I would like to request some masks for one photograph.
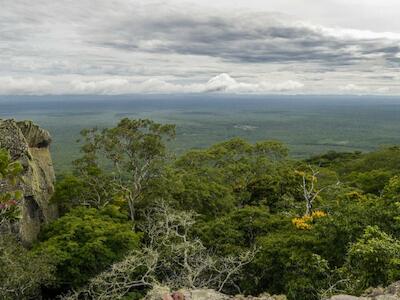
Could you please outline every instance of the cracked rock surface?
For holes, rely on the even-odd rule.
[[[21,204],[21,217],[16,229],[22,241],[28,245],[35,241],[42,225],[57,217],[57,208],[49,203],[51,197],[54,191],[54,186],[55,176],[49,147],[51,143],[51,137],[49,132],[30,121],[26,121],[18,122],[9,118],[8,120],[0,120],[0,147],[8,150],[11,156],[14,161],[18,160],[23,165],[23,173],[18,188],[23,191],[24,198]]]

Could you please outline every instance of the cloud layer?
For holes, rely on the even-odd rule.
[[[123,78],[119,77],[115,77],[106,79],[88,80],[83,77],[79,79],[72,80],[67,84],[67,88],[60,87],[56,87],[50,82],[46,80],[37,80],[29,78],[0,77],[0,94],[4,95],[17,94],[30,94],[34,95],[57,94],[89,94],[114,95],[140,93],[240,93],[261,94],[265,93],[290,92],[295,93],[300,92],[304,85],[298,81],[270,82],[257,82],[249,83],[239,82],[226,73],[223,73],[212,78],[204,83],[193,83],[181,84],[173,83],[158,79],[150,79],[140,82],[128,77]]]
[[[93,1],[47,0],[37,0],[34,4],[26,0],[5,0],[4,8],[0,12],[0,94],[46,94],[81,93],[88,94],[221,92],[236,93],[356,93],[400,94],[399,80],[400,58],[400,32],[376,32],[368,30],[322,26],[303,19],[275,12],[269,12],[266,3],[264,12],[219,10],[193,5],[183,5],[175,1],[105,0]]]

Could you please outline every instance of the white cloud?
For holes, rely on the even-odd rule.
[[[292,80],[281,82],[276,82],[274,83],[265,81],[261,81],[253,83],[239,82],[230,76],[229,74],[224,73],[211,78],[206,84],[204,90],[208,92],[220,92],[243,93],[264,93],[283,92],[300,91],[304,86],[304,84],[300,82]]]
[[[80,76],[77,78],[73,75],[61,77],[56,76],[41,78],[4,76],[0,78],[0,95],[44,95],[83,94],[92,95],[98,94],[107,95],[138,94],[167,94],[192,93],[260,94],[320,94],[319,87],[310,87],[301,80],[289,79],[277,81],[275,75],[249,78],[243,79],[238,79],[227,73],[222,73],[209,79],[193,82],[178,82],[171,77],[146,79],[146,77],[121,77],[117,76],[109,77],[97,77]],[[329,90],[329,94],[347,94],[362,95],[369,94],[386,95],[396,93],[398,86],[394,83],[388,86],[370,85],[352,82],[343,85],[338,84],[336,89]],[[394,77],[393,81],[398,81],[400,78]],[[318,81],[313,82],[317,85]]]
[[[237,81],[227,74],[226,73],[222,73],[222,74],[216,76],[212,78],[206,83],[205,87],[205,91],[212,92],[222,92],[230,90],[235,89],[237,88],[239,84],[238,85]]]
[[[143,81],[139,81],[129,78],[111,78],[107,79],[96,79],[88,81],[84,79],[77,79],[70,82],[72,93],[89,94],[98,94],[115,95],[122,94],[145,93],[178,93],[187,91],[189,86],[184,86],[170,83],[166,81],[154,78]]]
[[[390,93],[390,88],[388,87],[380,87],[376,88],[365,86],[361,86],[356,84],[350,83],[349,84],[342,86],[339,87],[339,90],[346,93],[351,94],[363,95],[366,94],[372,94],[377,95],[382,94],[386,94]]]
[[[205,83],[199,83],[179,84],[170,82],[156,78],[154,78],[139,82],[135,80],[127,78],[113,78],[109,79],[85,81],[86,80],[75,80],[71,81],[72,92],[84,94],[119,94],[142,93],[261,93],[288,92],[297,91],[303,88],[303,84],[297,81],[288,81],[273,83],[264,81],[254,82],[253,83],[239,82],[226,73],[222,73],[212,78]]]
[[[152,78],[136,85],[135,88],[135,92],[138,93],[176,93],[195,92],[199,92],[196,90],[190,90],[191,85],[185,86],[183,85],[170,83],[166,81],[160,79],[154,78]]]
[[[4,77],[0,77],[0,95],[25,94],[40,94],[38,95],[50,93],[53,86],[52,83],[47,80],[40,79],[36,79],[29,77],[15,77],[8,76]]]
[[[361,86],[351,83],[339,87],[339,90],[347,92],[364,92],[370,90],[367,87]]]
[[[386,94],[390,93],[390,88],[388,87],[381,87],[376,89],[376,93],[381,94]]]
[[[107,79],[95,81],[91,81],[75,80],[71,81],[71,85],[72,89],[78,93],[89,94],[118,94],[122,93],[128,89],[129,89],[129,81],[125,79],[119,78],[111,78]]]
[[[288,80],[288,81],[273,83],[265,82],[261,82],[260,84],[261,90],[277,92],[294,91],[302,89],[305,85],[301,82],[292,80]]]

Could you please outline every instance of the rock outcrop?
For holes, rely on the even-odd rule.
[[[263,294],[257,297],[251,296],[243,296],[241,295],[231,296],[220,293],[212,289],[184,289],[172,292],[168,287],[156,286],[146,295],[145,300],[287,300],[286,296],[280,295],[275,295]]]
[[[17,227],[18,234],[23,242],[29,245],[36,239],[42,225],[43,224],[57,217],[57,210],[56,206],[50,204],[49,201],[54,191],[54,184],[55,176],[49,148],[51,141],[51,137],[49,133],[30,121],[18,122],[14,120],[0,120],[0,147],[8,150],[11,156],[14,161],[18,160],[23,165],[23,174],[18,188],[23,191],[24,199],[21,205],[21,218]]]
[[[223,294],[211,289],[194,289],[190,290],[184,289],[172,292],[168,287],[161,286],[157,286],[150,290],[144,299],[147,300],[287,300],[286,296],[282,295],[276,295],[262,294],[257,297],[251,296],[243,296],[239,295],[235,296],[231,296]],[[358,297],[350,295],[336,295],[328,299],[324,298],[326,300],[400,300],[400,281],[398,281],[385,288],[371,288],[365,291],[363,295]]]
[[[329,300],[400,300],[400,281],[398,281],[390,285],[386,288],[371,288],[365,291],[365,292],[362,296],[358,297],[349,295],[337,295],[330,298]]]

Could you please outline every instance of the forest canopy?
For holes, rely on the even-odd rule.
[[[210,287],[231,295],[239,293],[255,295],[265,292],[287,295],[288,299],[318,299],[340,292],[359,294],[369,287],[388,284],[400,278],[400,146],[386,147],[370,153],[349,153],[331,152],[301,160],[291,158],[287,147],[278,141],[261,141],[252,143],[236,138],[216,144],[206,149],[193,149],[177,157],[168,151],[167,141],[175,136],[175,126],[147,120],[122,119],[115,127],[101,130],[87,129],[82,132],[81,155],[69,173],[59,174],[52,202],[59,206],[61,216],[43,229],[37,242],[27,250],[6,230],[15,222],[19,192],[13,194],[0,192],[0,209],[2,233],[0,240],[0,299],[34,299],[40,294],[45,299],[53,299],[58,296],[67,299],[131,299],[142,297],[153,285],[162,284],[177,288]],[[0,150],[0,178],[14,185],[21,167],[10,160],[8,152]]]

